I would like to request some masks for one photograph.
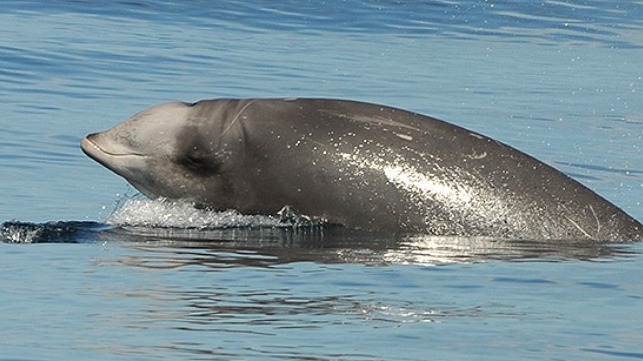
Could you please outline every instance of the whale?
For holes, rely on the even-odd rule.
[[[350,100],[305,98],[257,98],[239,99],[223,98],[193,102],[168,102],[145,109],[110,129],[88,135],[81,140],[81,150],[91,158],[127,180],[135,188],[148,197],[187,201],[216,211],[233,209],[244,214],[275,214],[285,207],[313,219],[363,231],[391,234],[423,234],[436,236],[487,237],[520,240],[639,241],[643,239],[643,224],[577,181],[548,165],[510,146],[473,131],[426,115],[382,105]]]

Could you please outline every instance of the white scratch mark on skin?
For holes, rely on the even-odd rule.
[[[467,155],[467,157],[471,159],[478,160],[485,158],[487,156],[487,152],[486,151],[481,153],[477,153],[474,151],[473,150],[472,154]]]
[[[597,228],[596,233],[597,235],[600,234],[601,228],[600,220],[599,220],[598,216],[595,211],[593,207],[590,204],[589,207],[592,213],[597,224]]]
[[[396,136],[404,140],[408,141],[412,141],[413,139],[413,137],[409,135],[397,133],[394,133]]]
[[[580,225],[577,224],[574,220],[569,217],[567,217],[567,220],[579,230],[586,236],[591,239],[595,238],[594,237],[583,229]]]
[[[588,232],[570,217],[566,217],[569,222],[579,230],[587,237],[591,239],[597,239],[601,229],[601,225],[597,215],[595,211],[591,205],[588,206],[597,224],[597,227],[596,232],[593,236],[592,234]],[[564,205],[561,206],[568,212],[571,213],[568,208]]]
[[[412,130],[422,134],[422,132],[420,129],[394,120],[393,119],[381,116],[372,116],[374,115],[367,116],[359,114],[344,114],[332,112],[326,112],[326,113],[342,118],[348,119],[360,123],[367,124],[371,124],[379,126],[389,126],[399,128],[404,128]]]
[[[229,124],[226,128],[221,134],[221,137],[223,137],[231,128],[238,120],[240,116],[256,99],[253,99],[247,103],[236,115],[235,117]]]
[[[484,139],[484,137],[478,134],[472,133],[469,134],[469,135],[478,139]]]

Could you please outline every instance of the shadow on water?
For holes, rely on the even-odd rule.
[[[159,257],[140,258],[133,265],[155,268],[172,268],[197,264],[208,267],[219,268],[235,266],[265,266],[302,261],[330,263],[400,264],[405,263],[432,265],[454,263],[474,263],[492,261],[554,261],[573,260],[600,261],[637,254],[626,244],[620,244],[578,241],[541,241],[496,239],[483,237],[443,237],[416,235],[412,236],[382,236],[330,225],[267,227],[185,228],[149,226],[116,226],[95,222],[62,222],[32,223],[16,221],[3,222],[0,231],[0,241],[7,243],[66,243],[119,242],[138,250],[152,252]]]

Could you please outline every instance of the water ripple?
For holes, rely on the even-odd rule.
[[[493,37],[497,40],[528,41],[551,44],[560,42],[597,44],[610,47],[636,48],[643,47],[643,39],[636,34],[643,29],[643,4],[623,0],[606,2],[597,0],[579,2],[546,1],[540,2],[445,1],[422,1],[404,2],[372,0],[368,1],[317,2],[285,1],[268,3],[259,1],[227,1],[223,3],[216,3],[189,1],[178,3],[171,1],[117,1],[109,4],[95,4],[85,7],[76,6],[76,2],[62,1],[51,6],[50,13],[80,12],[86,14],[141,21],[153,20],[178,25],[188,20],[192,26],[220,26],[251,31],[292,31],[311,34],[320,32],[343,33],[349,32],[367,34],[383,33],[419,37],[430,35],[440,35],[454,38],[475,39],[481,37]],[[9,11],[25,14],[37,12],[40,2],[35,1],[10,2]]]

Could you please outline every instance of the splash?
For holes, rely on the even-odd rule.
[[[90,221],[56,221],[41,223],[18,221],[9,221],[0,223],[0,243],[74,243],[110,239],[108,240],[130,241],[156,239],[169,239],[210,241],[220,239],[231,240],[260,238],[265,237],[272,239],[305,235],[305,239],[317,237],[319,233],[333,226],[324,220],[312,219],[294,212],[286,206],[274,215],[245,215],[233,210],[220,212],[196,208],[193,203],[163,199],[148,200],[131,198],[123,201],[103,223]]]
[[[0,224],[0,242],[9,243],[75,243],[87,239],[94,239],[99,233],[104,231],[109,228],[102,224],[95,222],[73,221],[64,222],[64,221],[40,223],[36,223],[16,221],[8,221]]]
[[[307,217],[294,214],[287,206],[274,215],[244,215],[234,210],[218,211],[196,208],[192,202],[174,201],[161,198],[155,200],[143,199],[128,199],[107,218],[105,223],[115,226],[123,226],[169,228],[212,229],[245,228],[297,227],[302,226],[320,225],[322,223],[312,221]]]

